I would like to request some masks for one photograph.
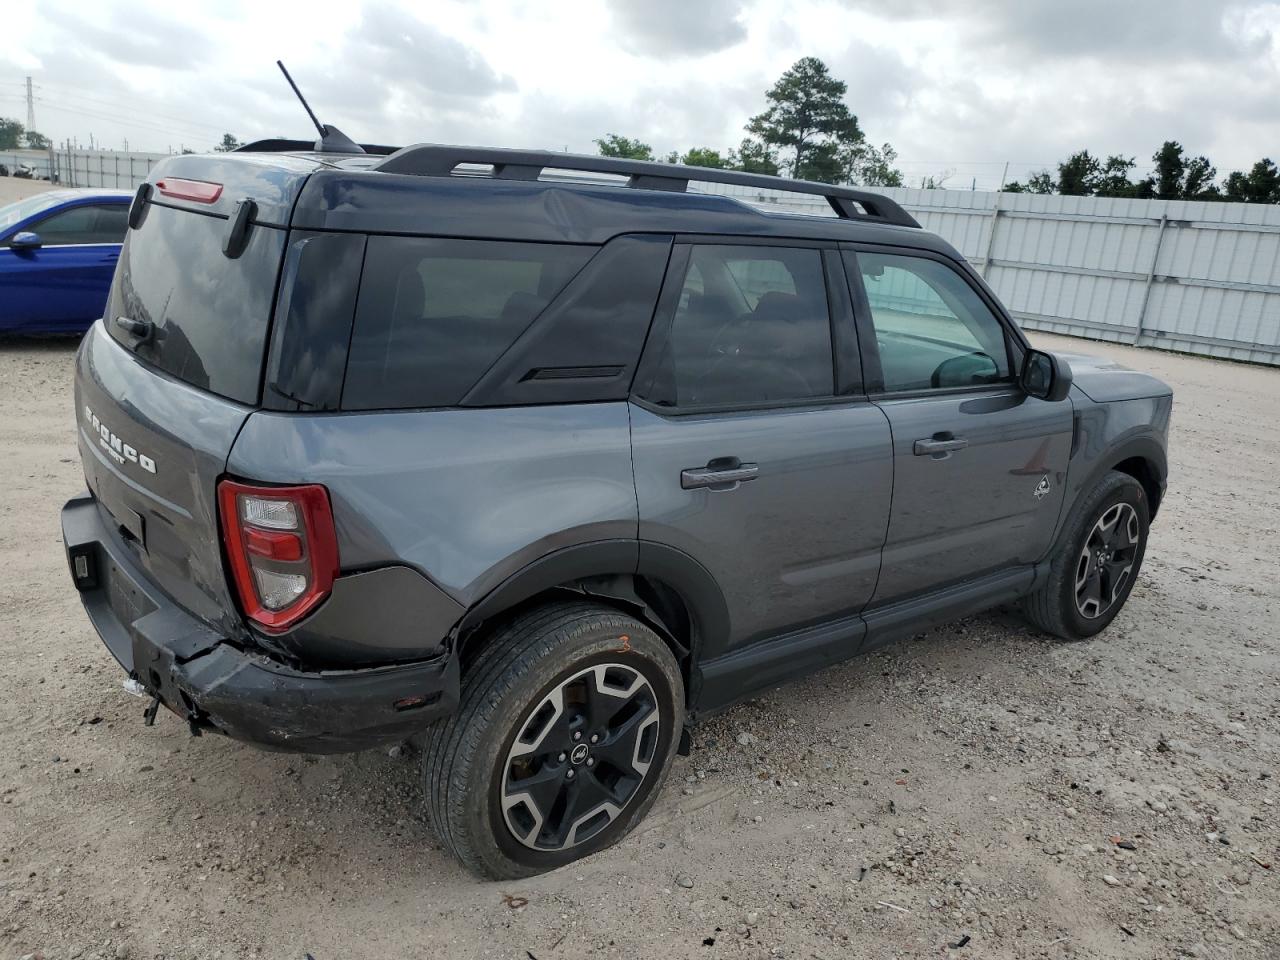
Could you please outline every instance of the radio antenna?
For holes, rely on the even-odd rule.
[[[320,135],[314,146],[317,152],[356,154],[365,153],[363,149],[334,126],[321,123],[301,92],[281,60],[277,60],[277,65],[308,115]]]

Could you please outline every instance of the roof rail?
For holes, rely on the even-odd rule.
[[[318,142],[311,140],[296,140],[280,138],[269,138],[251,142],[236,148],[234,152],[316,152]],[[402,148],[385,145],[359,144],[358,146],[367,154],[384,156],[393,154]],[[361,154],[352,151],[350,155],[356,156]]]
[[[744,172],[617,158],[569,154],[547,151],[427,144],[418,144],[402,148],[371,168],[383,172],[428,176],[450,176],[460,164],[492,165],[492,178],[512,180],[538,180],[544,168],[628,176],[627,187],[685,192],[690,181],[716,183],[823,196],[839,217],[919,228],[919,223],[898,204],[885,196],[848,187]]]

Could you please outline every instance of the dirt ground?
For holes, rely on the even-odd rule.
[[[30,180],[12,177],[0,177],[0,207],[24,198],[51,189],[56,189],[56,185],[51,185],[48,181]]]
[[[170,715],[144,728],[141,702],[122,691],[120,671],[92,631],[67,580],[57,510],[81,486],[70,397],[72,344],[0,342],[0,645],[0,955],[5,957],[264,958],[802,958],[1280,958],[1280,710],[1280,371],[1036,335],[1049,348],[1104,354],[1159,374],[1176,387],[1169,489],[1136,591],[1111,629],[1090,643],[1054,644],[1005,611],[936,630],[743,704],[701,729],[641,830],[609,851],[555,873],[519,883],[479,883],[442,852],[422,814],[416,757],[393,750],[324,759],[270,754],[212,736],[195,739]]]

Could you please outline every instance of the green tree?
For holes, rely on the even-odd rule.
[[[832,76],[824,63],[816,57],[804,57],[788,69],[766,94],[769,107],[749,121],[745,129],[767,145],[793,151],[787,165],[790,175],[797,178],[829,173],[833,166],[832,151],[824,149],[810,160],[810,155],[827,145],[851,144],[864,138],[856,119],[843,102],[848,85]]]
[[[1112,155],[1107,158],[1102,167],[1094,192],[1097,197],[1130,197],[1136,194],[1137,186],[1129,178],[1136,164],[1134,158],[1128,158],[1118,155]]]
[[[1069,196],[1083,196],[1092,195],[1096,189],[1102,172],[1102,164],[1085,149],[1074,154],[1058,165],[1057,193]]]
[[[19,121],[8,118],[0,117],[0,149],[19,149],[21,146],[24,128]]]
[[[1139,185],[1139,195],[1148,193],[1158,199],[1198,199],[1211,198],[1217,195],[1217,190],[1212,186],[1217,171],[1205,156],[1188,157],[1181,144],[1175,141],[1165,141],[1153,156],[1155,170],[1147,186]]]
[[[29,149],[40,150],[46,150],[50,147],[50,143],[49,139],[39,132],[32,130],[25,130],[25,139],[26,145]]]
[[[717,169],[726,169],[729,165],[729,159],[722,156],[718,150],[700,147],[690,149],[680,158],[679,162],[686,165]]]
[[[1055,193],[1057,185],[1049,171],[1040,171],[1029,176],[1025,184],[1017,181],[1004,185],[1003,192],[1039,194],[1045,195]]]
[[[1183,177],[1185,165],[1182,145],[1175,141],[1166,141],[1152,158],[1156,166],[1153,176],[1154,196],[1159,199],[1181,199]]]
[[[242,144],[235,136],[230,133],[224,133],[220,143],[213,148],[217,152],[230,152],[239,148]]]
[[[638,140],[611,133],[604,137],[593,141],[597,146],[601,156],[651,161],[654,159],[651,146]]]
[[[862,186],[900,187],[904,185],[903,173],[892,165],[897,157],[896,151],[888,142],[877,148],[864,140],[857,144],[847,147],[844,152],[845,181]]]
[[[776,176],[780,171],[776,152],[766,144],[751,138],[744,138],[736,152],[731,150],[728,155],[727,161],[729,168],[745,172]]]
[[[1224,186],[1224,199],[1243,202],[1266,203],[1280,203],[1280,169],[1268,158],[1263,158],[1254,164],[1249,172],[1235,171],[1227,177]]]

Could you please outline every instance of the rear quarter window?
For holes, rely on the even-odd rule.
[[[593,246],[427,238],[369,237],[342,393],[343,409],[378,409],[456,405],[470,388],[528,326],[598,249]]]

